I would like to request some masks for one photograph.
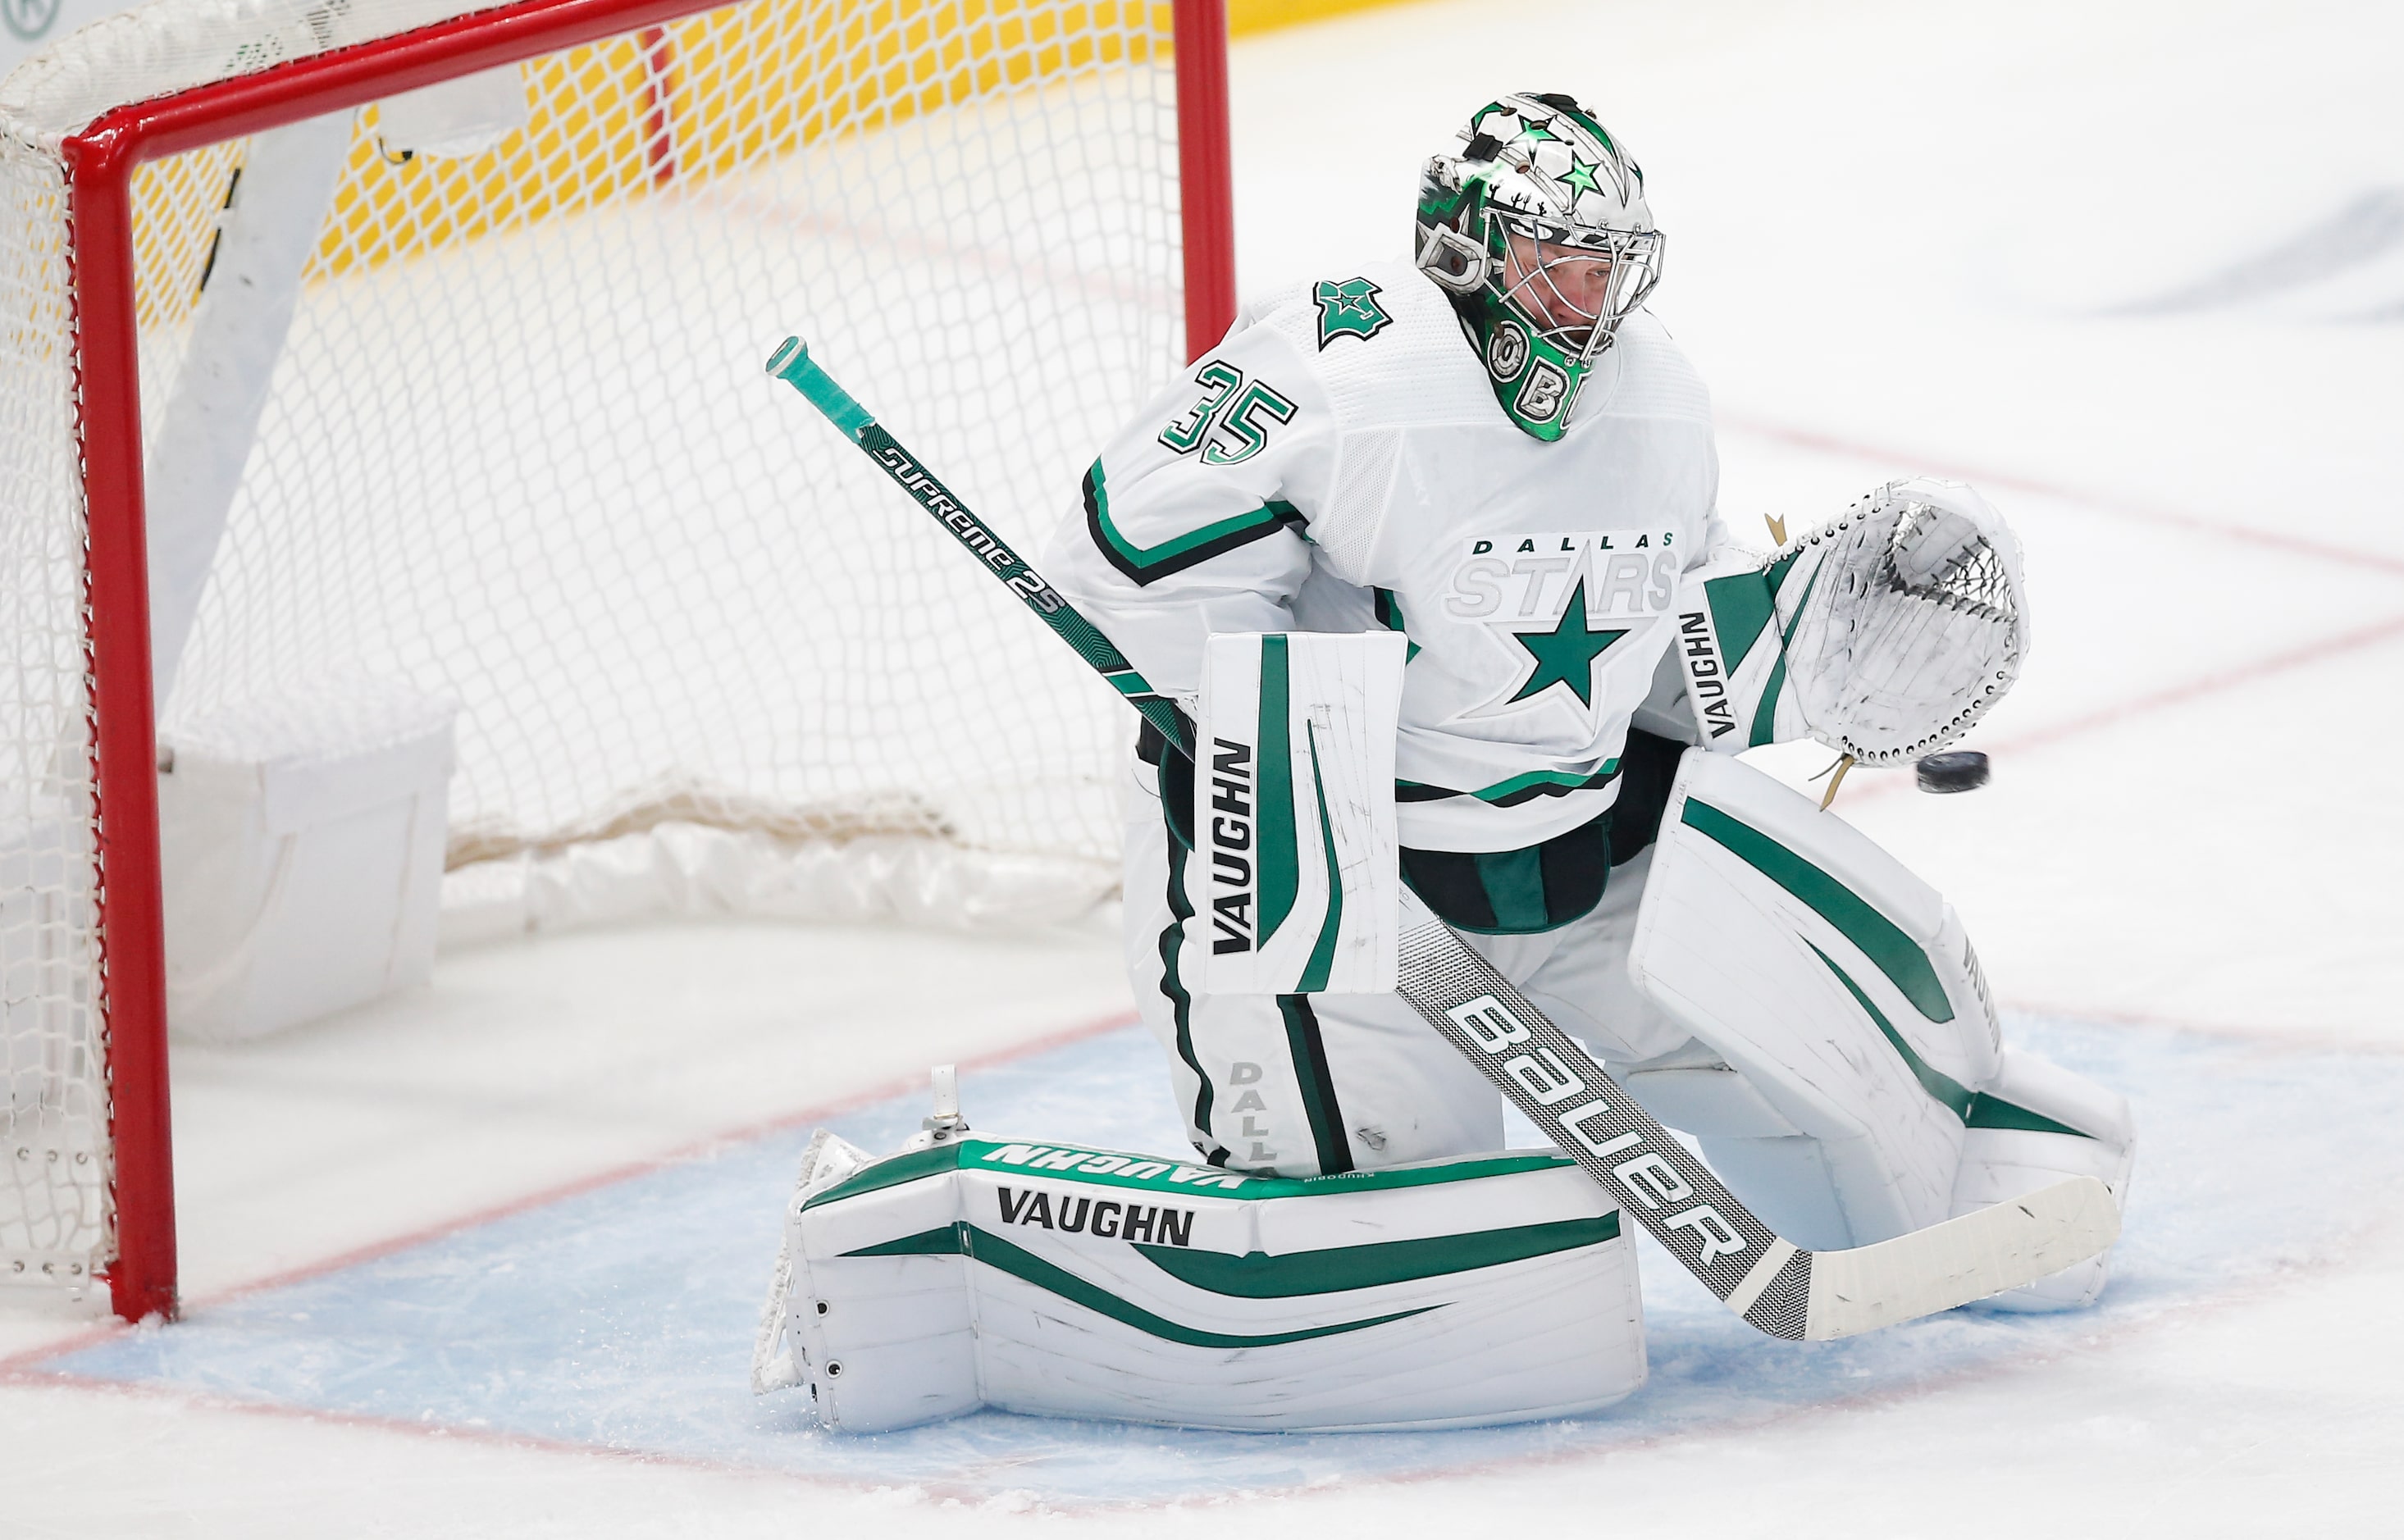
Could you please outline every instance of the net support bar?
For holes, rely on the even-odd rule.
[[[1228,90],[1225,0],[1175,0],[1173,25],[1177,43],[1175,63],[1180,116],[1179,154],[1187,351],[1189,361],[1217,345],[1234,321],[1237,312]]]

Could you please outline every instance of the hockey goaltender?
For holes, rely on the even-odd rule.
[[[757,1389],[805,1388],[824,1426],[868,1432],[995,1408],[1216,1428],[1312,1430],[1461,1426],[1593,1412],[1636,1392],[1646,1369],[1630,1220],[1648,1228],[1739,1314],[1781,1336],[1838,1335],[1961,1301],[1996,1283],[1931,1294],[1908,1238],[1948,1224],[2038,1222],[2046,1190],[2095,1193],[2105,1227],[2048,1262],[2040,1241],[1986,1246],[2035,1258],[1986,1308],[2070,1311],[2098,1298],[2134,1147],[2124,1099],[2005,1045],[1975,952],[1946,902],[1853,828],[1734,756],[1741,749],[1809,737],[1865,764],[1905,764],[1957,739],[2017,677],[2029,632],[2017,539],[1977,492],[1939,479],[1890,481],[1766,557],[1736,548],[1721,520],[1709,395],[1646,302],[1664,262],[1641,170],[1590,110],[1566,94],[1512,93],[1482,106],[1422,173],[1413,263],[1373,263],[1266,297],[1104,447],[1045,555],[1056,594],[1115,645],[1181,731],[1146,725],[1137,750],[1125,849],[1125,957],[1145,1020],[1161,1043],[1195,1153],[1172,1158],[969,1132],[943,1073],[927,1132],[881,1159],[821,1132],[805,1158],[754,1364]],[[1562,1148],[1508,1151],[1498,1087]],[[1708,1172],[1658,1126],[1693,1135]]]

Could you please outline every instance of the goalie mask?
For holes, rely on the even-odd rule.
[[[1456,150],[1431,158],[1423,172],[1418,215],[1417,265],[1449,294],[1505,411],[1519,427],[1542,440],[1558,439],[1569,422],[1579,388],[1626,315],[1641,305],[1659,277],[1663,239],[1645,202],[1641,171],[1587,110],[1562,93],[1514,93],[1482,108],[1458,134]]]

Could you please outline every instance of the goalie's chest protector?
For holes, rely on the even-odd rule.
[[[1263,317],[1308,358],[1333,430],[1317,487],[1294,486],[1314,549],[1314,577],[1369,591],[1377,619],[1407,631],[1413,645],[1403,701],[1397,772],[1405,779],[1494,798],[1513,780],[1601,770],[1616,753],[1671,635],[1678,575],[1706,555],[1718,478],[1707,393],[1665,331],[1645,313],[1630,317],[1581,393],[1563,437],[1543,443],[1516,427],[1499,408],[1487,374],[1441,291],[1414,270],[1396,264],[1364,273],[1389,323],[1367,332],[1326,326],[1328,284],[1315,285],[1314,303],[1282,305]],[[1308,586],[1297,606],[1304,625],[1318,625]]]

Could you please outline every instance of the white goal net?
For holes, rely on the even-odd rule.
[[[161,754],[289,701],[371,702],[397,689],[457,707],[446,849],[454,890],[486,896],[579,844],[674,826],[726,830],[801,860],[856,840],[915,841],[964,860],[1107,885],[1130,713],[762,365],[791,332],[1003,534],[1036,550],[1104,436],[1182,356],[1177,115],[1167,5],[1087,0],[751,0],[546,55],[403,102],[391,99],[168,156],[135,171],[132,231]],[[91,633],[113,617],[91,607],[79,367],[70,285],[66,144],[107,109],[439,23],[474,7],[412,0],[164,0],[67,38],[0,88],[0,924],[7,1175],[0,1177],[0,1276],[84,1282],[112,1256],[105,909],[98,897]],[[274,284],[279,239],[298,280]]]

